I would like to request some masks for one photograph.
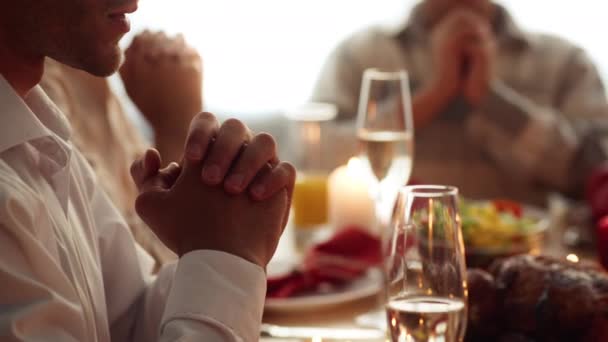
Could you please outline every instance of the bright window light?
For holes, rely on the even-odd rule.
[[[371,25],[381,23],[392,25],[399,23],[416,1],[409,0],[164,0],[141,0],[139,11],[132,16],[133,33],[147,28],[164,30],[170,33],[182,32],[190,43],[199,50],[204,59],[205,99],[208,109],[241,117],[271,114],[307,101],[324,61],[336,44],[352,33]],[[543,0],[502,0],[503,4],[509,8],[522,26],[527,29],[558,34],[584,47],[604,72],[608,70],[608,45],[603,37],[608,26],[604,17],[608,11],[608,2],[593,0],[565,1]],[[123,39],[123,44],[129,43],[131,35]]]

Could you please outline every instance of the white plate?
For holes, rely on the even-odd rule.
[[[548,228],[550,224],[550,216],[547,210],[539,208],[539,207],[522,204],[522,210],[523,208],[522,217],[529,217],[537,221],[536,225],[538,230],[544,230]]]
[[[267,299],[265,303],[265,310],[274,312],[283,311],[304,311],[329,307],[334,306],[368,297],[378,293],[381,288],[382,280],[381,270],[377,269],[371,269],[359,278],[340,288],[330,292],[324,293],[315,293],[287,298],[276,299],[276,298]]]

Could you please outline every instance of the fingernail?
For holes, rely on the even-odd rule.
[[[212,165],[210,166],[205,166],[203,170],[203,178],[206,182],[213,183],[218,183],[220,180],[220,170],[218,166],[216,165]]]
[[[253,195],[259,198],[261,198],[264,194],[266,190],[265,186],[261,185],[257,185],[253,187],[252,190]]]
[[[244,176],[240,174],[234,174],[229,177],[226,183],[227,186],[235,190],[239,191],[242,189],[243,185]]]
[[[189,159],[194,160],[198,160],[202,159],[202,153],[203,155],[202,147],[201,145],[193,143],[188,145],[186,151],[186,155]]]

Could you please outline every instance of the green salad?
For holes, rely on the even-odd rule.
[[[460,211],[463,237],[466,245],[470,247],[484,249],[508,249],[515,245],[526,244],[537,229],[538,219],[524,216],[522,206],[518,203],[505,200],[483,201],[485,202],[471,201],[460,199]]]

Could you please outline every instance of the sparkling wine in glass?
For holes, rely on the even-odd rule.
[[[399,188],[407,183],[411,173],[413,153],[413,125],[411,101],[407,74],[404,70],[393,72],[386,72],[375,69],[367,69],[363,76],[357,123],[357,134],[359,142],[359,156],[368,174],[371,181],[372,194],[376,203],[376,211],[381,224],[388,219],[394,200],[397,195]]]
[[[460,220],[457,204],[457,188],[445,186],[406,186],[400,191],[390,223],[391,231],[384,244],[384,271],[386,303],[385,307],[390,338],[394,342],[463,342],[466,327],[467,315],[467,294],[466,271]]]

